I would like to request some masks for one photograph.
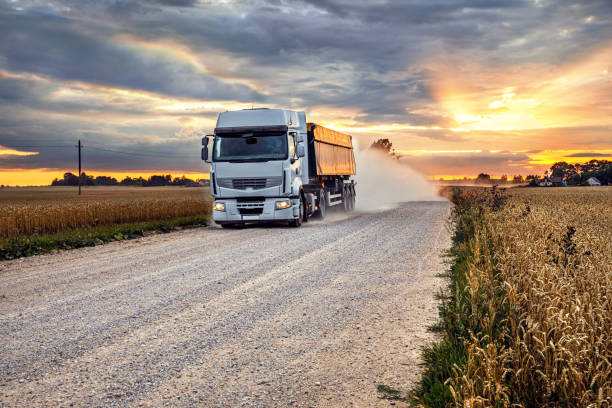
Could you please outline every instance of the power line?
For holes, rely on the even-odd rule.
[[[104,148],[91,145],[81,145],[82,148],[86,148],[93,149],[100,151],[108,152],[127,155],[143,157],[153,157],[172,158],[187,159],[197,157],[197,155],[170,155],[162,153],[150,152],[137,152]],[[76,146],[68,145],[10,145],[0,144],[0,146],[8,148],[71,148]]]
[[[161,153],[152,153],[154,152],[149,153],[137,152],[124,151],[111,149],[101,148],[93,146],[84,146],[87,148],[91,148],[96,150],[115,153],[135,156],[148,157],[153,157],[176,158],[192,158],[196,156],[176,155],[169,155]]]

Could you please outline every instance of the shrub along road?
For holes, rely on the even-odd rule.
[[[73,405],[270,406],[388,406],[390,401],[379,399],[377,383],[408,391],[419,378],[420,348],[436,337],[426,329],[437,321],[437,303],[433,297],[444,282],[438,275],[445,269],[440,254],[451,245],[447,228],[448,202],[410,202],[396,209],[312,222],[299,229],[264,227],[229,230],[211,227],[152,236],[100,246],[0,263],[0,406]]]

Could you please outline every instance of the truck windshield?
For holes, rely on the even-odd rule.
[[[286,134],[254,134],[244,135],[239,134],[235,135],[230,135],[216,136],[213,151],[213,161],[249,161],[272,160],[281,160],[287,158],[288,144]]]

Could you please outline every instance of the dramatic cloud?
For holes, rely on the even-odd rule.
[[[96,169],[200,171],[205,168],[197,158],[200,133],[214,129],[216,112],[255,106],[280,107],[305,110],[309,118],[354,134],[363,147],[379,137],[390,138],[397,150],[429,176],[479,173],[479,166],[491,173],[532,171],[545,166],[566,154],[585,154],[584,158],[604,157],[612,147],[612,84],[609,77],[612,66],[612,3],[607,0],[584,1],[516,0],[256,0],[248,2],[222,0],[0,0],[0,147],[11,154],[0,154],[0,169],[68,168],[75,151],[58,147],[41,149],[37,146],[73,146],[78,138],[87,146],[88,164]],[[14,146],[33,146],[16,149],[39,154],[16,155]],[[467,150],[481,152],[459,155],[442,152]]]
[[[6,69],[11,71],[36,73],[64,80],[80,81],[122,88],[141,90],[174,96],[204,99],[239,100],[262,100],[263,96],[243,85],[221,81],[202,72],[201,68],[187,57],[171,50],[140,46],[126,41],[113,40],[112,35],[102,30],[85,29],[73,26],[70,20],[58,17],[26,16],[11,14],[0,19],[0,48]]]

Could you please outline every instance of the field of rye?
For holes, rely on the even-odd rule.
[[[83,187],[83,193],[78,197],[76,187],[39,187],[5,188],[0,189],[0,240],[16,236],[29,236],[33,234],[53,234],[109,225],[152,221],[171,220],[185,217],[206,216],[211,212],[211,201],[208,188],[158,187]]]
[[[423,406],[491,407],[612,407],[612,187],[574,187],[570,188],[519,188],[502,192],[478,190],[465,190],[454,195],[455,238],[452,252],[451,285],[441,312],[444,340],[424,352],[427,368],[416,397]]]

